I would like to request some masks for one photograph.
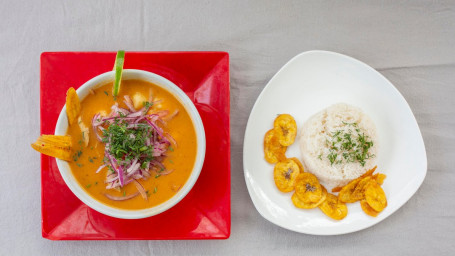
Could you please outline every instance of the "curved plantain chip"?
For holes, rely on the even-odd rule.
[[[355,179],[343,187],[342,188],[339,193],[338,198],[339,198],[341,202],[350,203],[354,203],[356,200],[355,201],[353,197],[352,199],[352,194],[353,194],[357,185],[360,181],[359,179]]]
[[[335,195],[328,193],[326,199],[318,206],[324,214],[325,214],[329,217],[336,220],[340,220],[346,217],[348,212],[348,209],[345,203],[341,202]]]
[[[318,202],[314,203],[306,203],[300,200],[296,193],[293,194],[291,198],[291,199],[293,203],[297,208],[306,209],[310,209],[318,207],[321,203],[323,203],[326,198],[327,194],[327,190],[322,186],[322,195],[321,199]]]
[[[368,176],[372,176],[377,167],[376,165],[375,167],[374,167],[371,169],[367,171],[362,175],[357,179],[361,179]]]
[[[367,185],[373,180],[371,176],[367,176],[363,178],[362,178],[356,186],[354,191],[350,196],[351,201],[359,201],[365,198],[365,190]]]
[[[346,185],[340,189],[339,187],[332,189],[332,192],[336,192],[339,191],[339,195],[338,196],[341,201],[347,203],[353,203],[360,200],[364,198],[363,194],[364,186],[369,182],[364,182],[370,180],[373,173],[376,169],[376,165],[375,167],[369,170],[362,175],[358,178],[353,180]],[[362,180],[365,181],[361,183],[359,187],[357,186]],[[368,180],[363,180],[366,178],[368,178]]]
[[[277,187],[280,191],[285,192],[289,192],[293,190],[296,182],[297,176],[298,176],[300,172],[299,167],[293,160],[288,159],[282,162],[278,162],[275,166],[274,171],[274,180]]]
[[[367,202],[375,211],[380,212],[387,206],[387,201],[386,196],[384,191],[376,181],[371,181],[367,186],[365,190],[365,198]]]
[[[385,179],[386,179],[386,175],[381,173],[376,173],[378,174],[373,175],[373,179],[375,179],[378,184],[381,185],[382,185]]]
[[[294,161],[299,167],[301,173],[305,172],[304,171],[304,168],[302,164],[298,158],[294,157],[289,159],[293,161]]]
[[[74,123],[79,115],[81,110],[81,106],[79,98],[74,88],[72,87],[68,89],[66,97],[66,111],[68,119],[70,125]]]
[[[63,160],[70,161],[71,159],[72,147],[71,136],[67,135],[63,136],[53,135],[41,135],[35,143],[31,144],[32,148],[41,153],[50,156],[58,158]]]
[[[332,189],[333,194],[334,193],[339,192],[341,191],[343,187],[336,187]]]
[[[360,201],[360,204],[363,211],[368,215],[374,217],[376,217],[379,213],[370,206],[365,199],[364,199]]]
[[[287,147],[282,146],[279,142],[274,130],[272,129],[267,132],[264,137],[264,156],[267,162],[272,163],[276,163],[279,161],[284,160],[286,159],[285,154]]]
[[[310,173],[304,172],[306,173],[301,173],[297,178],[296,184],[295,186],[296,194],[301,201],[308,204],[311,203],[316,203],[321,199],[322,195],[322,187],[319,182],[316,176]]]
[[[291,115],[287,114],[280,114],[274,121],[274,129],[276,132],[278,139],[279,143],[284,146],[289,146],[294,143],[297,131],[297,127],[296,123],[294,119]]]

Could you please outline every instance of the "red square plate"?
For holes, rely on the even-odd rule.
[[[124,68],[147,70],[160,75],[177,84],[193,101],[201,116],[206,134],[207,148],[204,165],[198,180],[188,195],[178,204],[164,213],[148,218],[136,220],[123,220],[104,215],[93,210],[81,202],[69,189],[64,182],[59,172],[54,158],[42,155],[41,162],[42,202],[42,234],[44,238],[55,240],[83,240],[150,239],[227,239],[230,235],[230,119],[229,57],[226,52],[126,52]],[[96,75],[112,70],[115,57],[115,52],[60,52],[56,53],[42,53],[41,58],[41,134],[53,134],[58,116],[65,102],[66,91],[70,86],[77,88]]]

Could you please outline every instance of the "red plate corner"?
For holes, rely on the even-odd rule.
[[[187,196],[178,204],[164,213],[148,218],[136,220],[126,220],[110,217],[97,212],[84,204],[71,192],[64,182],[59,172],[54,158],[42,155],[41,160],[41,178],[42,234],[44,238],[55,240],[131,240],[188,239],[227,239],[230,235],[230,115],[229,57],[227,52],[126,52],[124,68],[145,70],[161,75],[178,85],[193,101],[202,119],[206,131],[207,148],[204,165],[198,180]],[[53,134],[59,113],[65,102],[66,91],[70,87],[77,88],[96,75],[112,70],[116,52],[46,52],[41,54],[41,83],[40,88],[41,134]]]

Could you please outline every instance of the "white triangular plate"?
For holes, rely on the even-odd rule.
[[[256,208],[262,216],[271,222],[284,228],[298,232],[317,235],[332,235],[349,233],[364,229],[380,222],[389,216],[409,200],[423,182],[427,169],[427,159],[423,140],[416,120],[407,102],[395,87],[381,74],[369,66],[355,59],[338,53],[323,51],[310,51],[299,54],[282,67],[266,86],[256,101],[249,118],[245,133],[243,157],[245,178],[249,193]],[[273,121],[279,113],[290,113],[296,120],[299,131],[303,123],[313,114],[339,101],[359,107],[372,118],[376,125],[379,139],[379,149],[377,161],[378,171],[387,175],[383,188],[388,198],[388,207],[375,218],[366,215],[361,209],[359,203],[348,204],[348,216],[340,221],[331,220],[318,209],[304,210],[295,208],[291,201],[291,193],[281,193],[275,186],[273,179],[273,166],[264,160],[263,145],[264,134],[273,127]],[[301,158],[297,139],[294,144],[288,148],[286,156]]]

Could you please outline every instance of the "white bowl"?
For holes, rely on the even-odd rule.
[[[64,180],[70,189],[80,200],[91,208],[101,213],[114,217],[125,219],[138,219],[153,216],[163,212],[171,208],[184,198],[192,188],[198,178],[202,168],[205,156],[206,144],[205,133],[202,121],[196,108],[189,98],[180,88],[170,81],[156,74],[146,71],[131,69],[127,69],[123,71],[122,80],[126,80],[137,79],[150,82],[172,93],[182,104],[188,112],[195,128],[197,141],[197,151],[196,160],[190,176],[185,184],[173,197],[159,205],[150,208],[139,210],[127,210],[111,207],[96,200],[87,193],[76,180],[72,173],[68,163],[65,161],[57,159],[57,165]],[[89,89],[96,89],[109,82],[114,82],[114,71],[110,71],[99,75],[91,79],[82,85],[77,91],[78,96],[82,101],[89,93]],[[56,135],[65,135],[68,127],[68,122],[66,112],[66,104],[61,111],[56,125],[55,132]]]

